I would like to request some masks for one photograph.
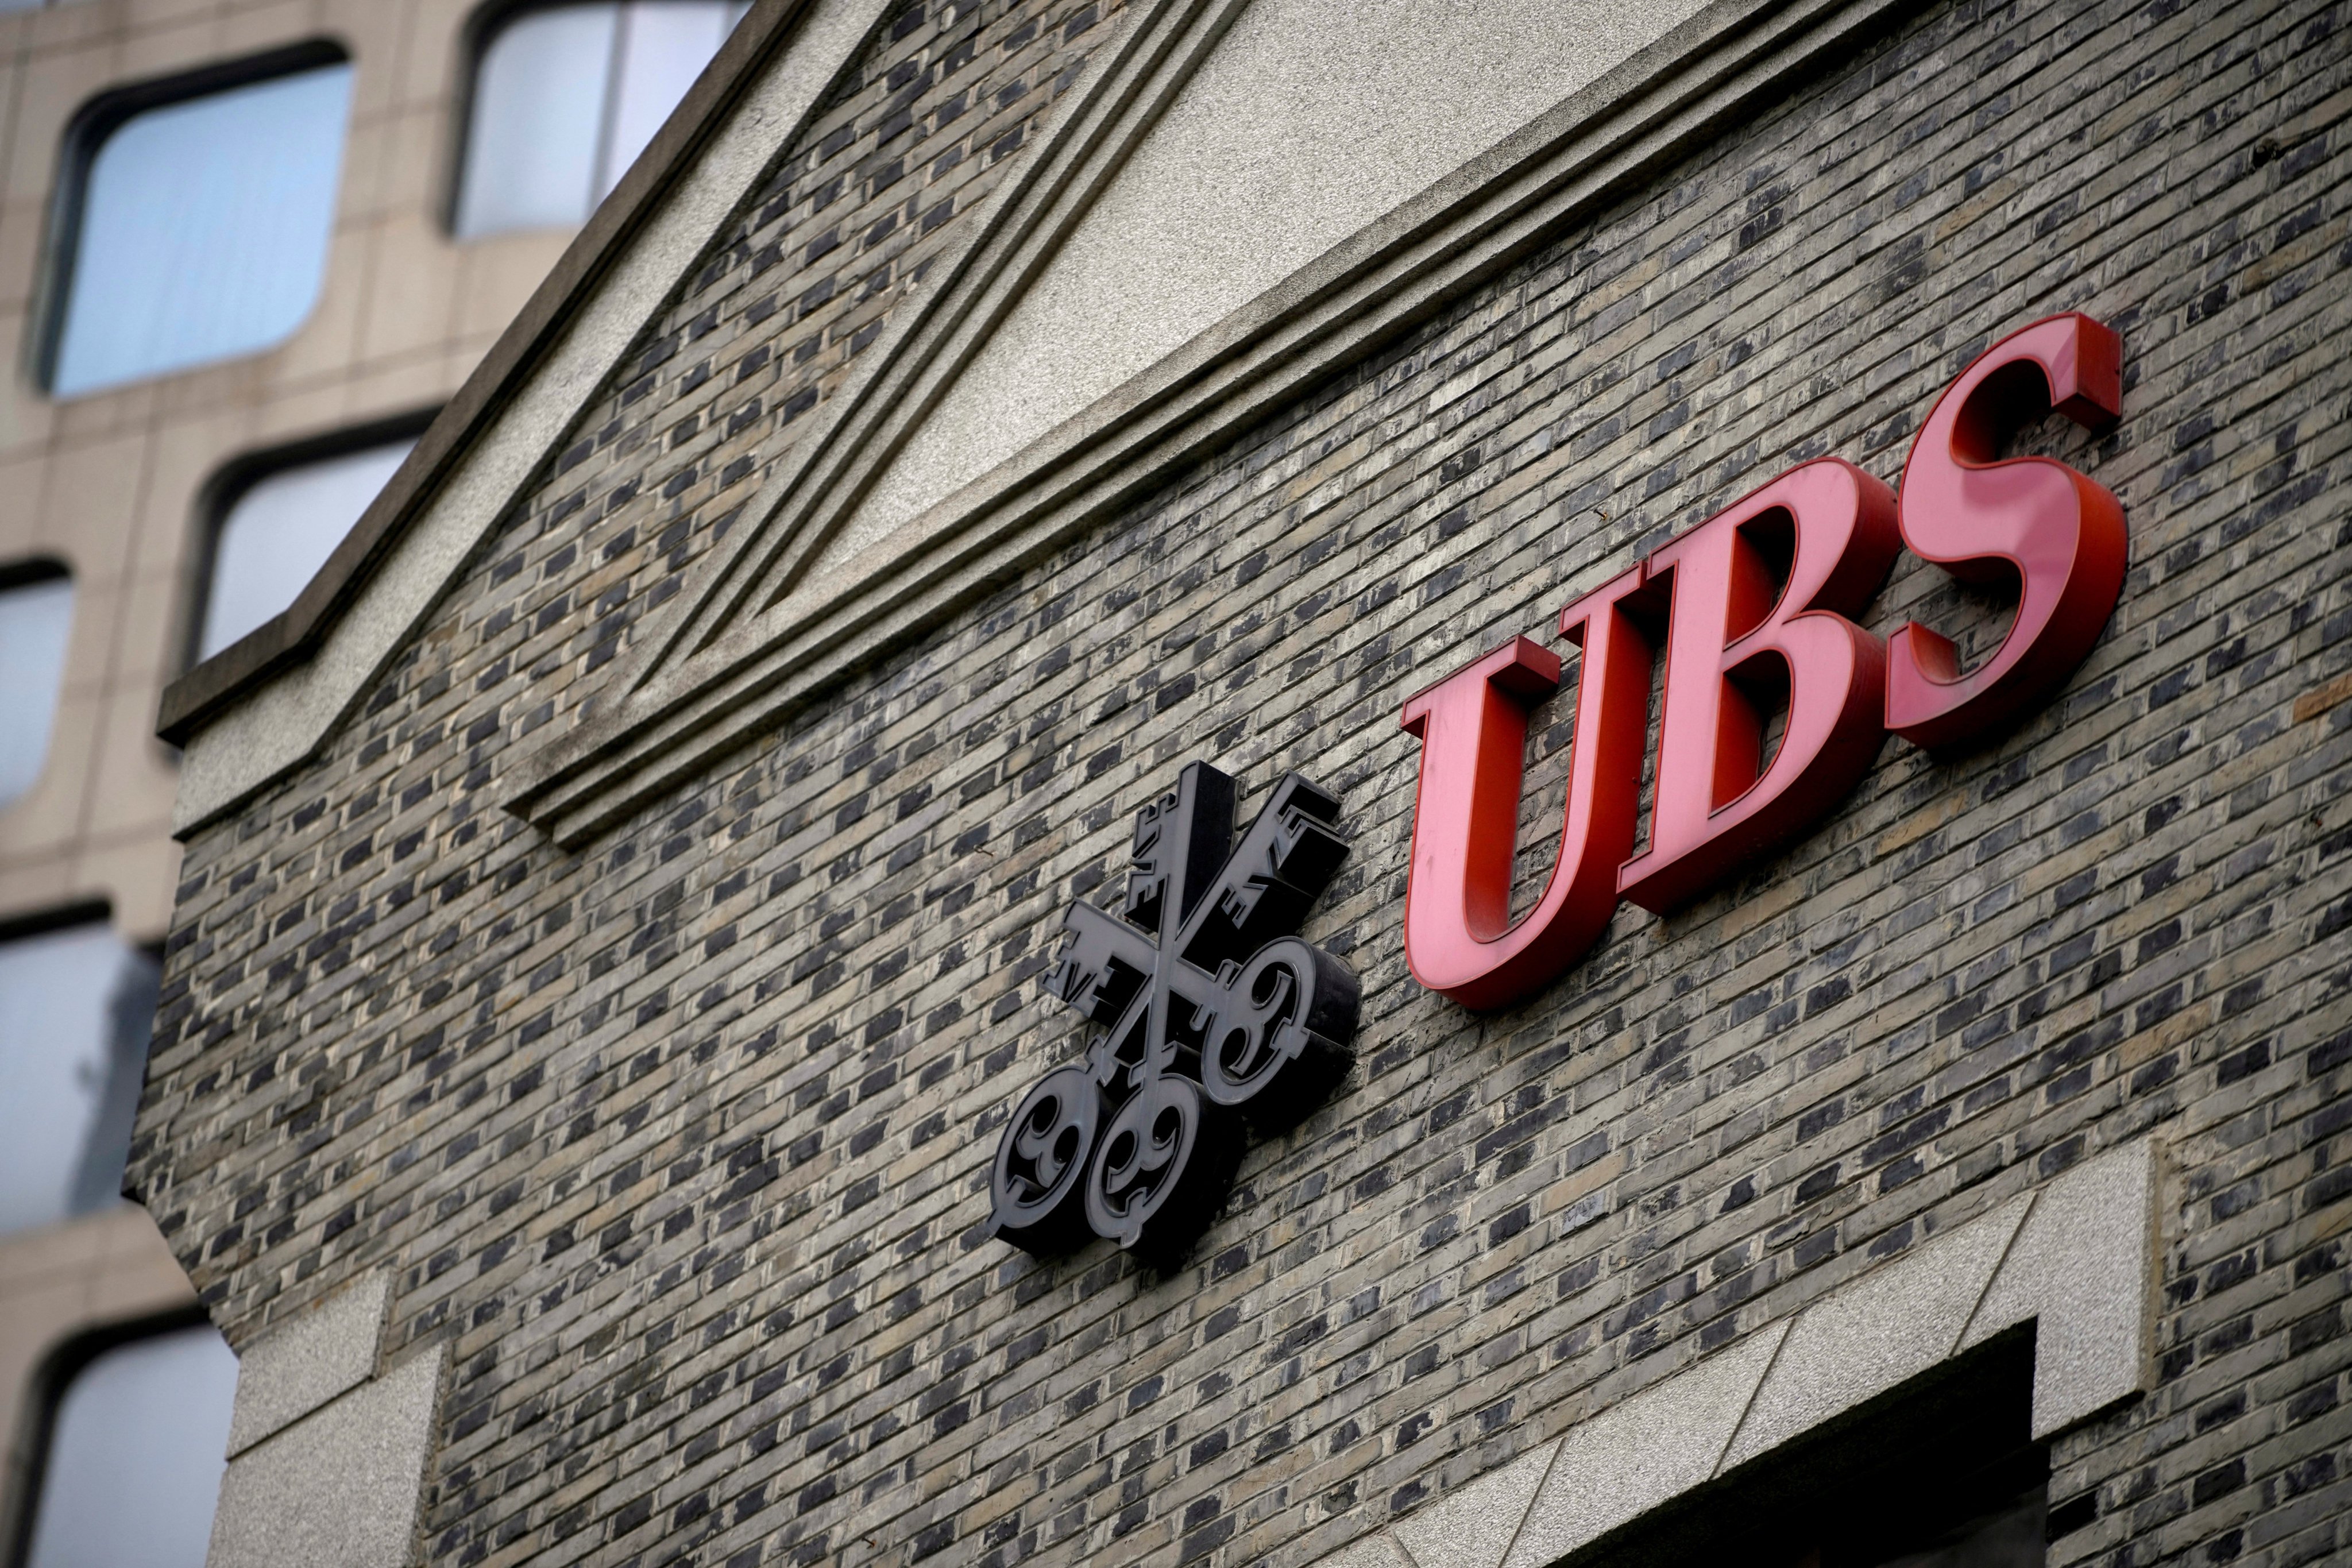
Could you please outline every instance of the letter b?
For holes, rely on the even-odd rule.
[[[1648,848],[1620,872],[1622,895],[1660,914],[1697,896],[1741,862],[1777,845],[1827,812],[1866,772],[1883,740],[1884,647],[1878,639],[1852,622],[1881,584],[1899,548],[1893,494],[1877,479],[1842,459],[1824,458],[1794,468],[1654,552],[1643,565],[1644,583],[1673,577],[1662,724]],[[1784,694],[1788,721],[1768,766],[1761,755],[1769,716]],[[1776,594],[1774,557],[1788,562],[1786,586]]]

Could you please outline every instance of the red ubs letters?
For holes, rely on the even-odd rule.
[[[1844,795],[1870,766],[1888,729],[1928,749],[1958,749],[1991,733],[2058,689],[2091,649],[2119,596],[2126,555],[2122,508],[2105,489],[2052,458],[1996,459],[2000,440],[2049,406],[2088,426],[2120,413],[2120,339],[2098,321],[2073,313],[2038,321],[1988,349],[1940,397],[1916,437],[1904,469],[1900,500],[1877,479],[1839,458],[1811,461],[1785,473],[1563,610],[1559,632],[1580,649],[1568,805],[1557,862],[1538,904],[1516,924],[1509,918],[1509,886],[1528,710],[1559,685],[1561,659],[1520,637],[1407,701],[1402,725],[1423,742],[1404,922],[1407,960],[1423,984],[1475,1009],[1504,1006],[1541,988],[1597,942],[1622,896],[1659,913],[1693,900],[1743,863],[1801,833]],[[1950,641],[1913,622],[1885,642],[1855,623],[1904,546],[1964,580],[2014,578],[2020,588],[2015,621],[1999,650],[1964,673]],[[1648,847],[1633,858],[1654,662],[1663,653],[1666,669]],[[1786,702],[1786,727],[1768,765],[1761,755],[1767,720]]]

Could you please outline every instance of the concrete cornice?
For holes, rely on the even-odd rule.
[[[1236,7],[1206,0],[1162,0],[1135,20],[1116,60],[1095,70],[1084,100],[977,230],[927,310],[910,320],[749,504],[732,545],[705,560],[668,621],[641,642],[613,703],[528,757],[509,784],[508,805],[573,847],[808,702],[834,682],[1108,516],[1178,468],[1333,374],[1377,352],[1824,61],[1840,57],[1905,6],[1904,0],[1720,0],[1195,338],[995,468],[858,552],[826,551],[900,445],[1186,79]]]
[[[1578,1555],[1647,1515],[1853,1413],[1950,1359],[2027,1323],[2034,1329],[2031,1435],[2044,1440],[2116,1407],[2149,1388],[2158,1263],[2159,1164],[2156,1144],[2145,1137],[2079,1165],[1904,1255],[1862,1273],[1784,1317],[1588,1415],[1563,1434],[1442,1495],[1385,1529],[1321,1561],[1327,1568],[1545,1568]]]
[[[641,329],[817,105],[887,11],[885,0],[758,0],[667,121],[325,564],[287,610],[172,683],[163,695],[157,732],[189,750],[175,828],[183,833],[230,808],[312,752],[462,567],[471,547],[495,527],[579,415],[600,392]],[[394,562],[412,580],[390,595],[375,591]],[[424,552],[415,549],[420,534],[439,534]]]

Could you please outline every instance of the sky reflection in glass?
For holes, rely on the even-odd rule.
[[[27,1568],[203,1568],[221,1478],[236,1375],[237,1360],[216,1330],[200,1325],[140,1340],[102,1352],[75,1376],[58,1405],[36,1512]]]
[[[318,299],[333,219],[352,74],[348,64],[311,69],[136,113],[104,138],[87,171],[52,382],[60,398],[270,348],[295,332]]]
[[[124,943],[106,922],[95,922],[0,943],[0,1233],[36,1226],[117,1203],[146,1058],[159,984],[159,968],[151,956]]]
[[[39,778],[47,756],[59,697],[71,622],[73,593],[70,579],[58,574],[0,590],[0,809],[28,793]]]
[[[197,649],[198,659],[211,657],[287,608],[332,552],[414,446],[414,440],[403,440],[285,468],[251,485],[229,507],[217,533]]]
[[[460,237],[583,224],[646,145],[749,6],[726,0],[606,0],[527,10],[497,30],[478,66],[455,226]]]

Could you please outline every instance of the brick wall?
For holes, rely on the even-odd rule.
[[[2347,584],[2347,8],[2343,5],[1935,5],[1486,289],[582,855],[564,854],[489,803],[537,727],[593,698],[604,660],[709,533],[923,258],[933,190],[963,192],[1097,37],[1080,12],[983,6],[885,28],[858,84],[730,238],[509,534],[468,571],[383,689],[303,775],[190,844],[134,1176],[223,1325],[243,1339],[361,1268],[394,1264],[396,1340],[448,1339],[457,1360],[425,1507],[436,1563],[1304,1563],[2096,1151],[2152,1131],[2172,1160],[2157,1391],[2056,1445],[2053,1563],[2315,1562],[2346,1550],[2345,1268],[2352,903],[2352,584]],[[1398,939],[1415,745],[1396,728],[1403,697],[1796,460],[1834,451],[1892,480],[1934,394],[1994,334],[2060,308],[2091,310],[2126,336],[2126,418],[2096,438],[2053,422],[2029,435],[2124,498],[2134,563],[2114,626],[2063,698],[1988,752],[1941,763],[1892,742],[1858,794],[1789,852],[1673,920],[1625,910],[1595,956],[1526,1007],[1475,1018],[1410,982]],[[1131,814],[1196,755],[1244,776],[1244,811],[1284,767],[1343,789],[1355,856],[1307,928],[1364,980],[1359,1067],[1326,1110],[1246,1156],[1234,1199],[1182,1273],[1160,1280],[1100,1246],[1050,1267],[980,1238],[987,1163],[1010,1102],[1080,1040],[1039,987],[1066,900],[1116,896]],[[1999,631],[2001,612],[1906,560],[1868,616]],[[1522,891],[1542,875],[1563,763],[1559,712],[1537,731]]]

